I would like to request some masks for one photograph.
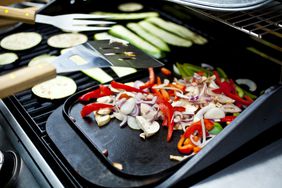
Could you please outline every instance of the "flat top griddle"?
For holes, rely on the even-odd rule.
[[[151,137],[147,138],[144,140],[138,136],[142,131],[131,130],[126,124],[123,128],[119,126],[120,122],[117,119],[113,118],[109,123],[102,127],[99,128],[94,118],[93,112],[89,117],[83,119],[79,113],[84,105],[78,101],[78,97],[82,95],[82,91],[71,97],[65,102],[63,114],[68,123],[77,131],[88,144],[90,148],[97,150],[101,157],[105,159],[104,162],[111,166],[115,162],[119,163],[123,165],[123,169],[121,172],[127,175],[142,176],[149,176],[156,175],[164,171],[169,171],[180,162],[173,161],[169,159],[169,155],[181,155],[177,150],[177,145],[178,139],[182,133],[182,131],[174,131],[172,141],[168,142],[166,141],[167,131],[167,127],[161,127],[159,132]],[[108,155],[106,158],[103,154],[104,149],[108,150]]]

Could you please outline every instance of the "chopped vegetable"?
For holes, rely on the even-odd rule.
[[[1,54],[0,55],[0,65],[3,65],[10,64],[16,61],[18,58],[17,54],[13,53],[3,53]]]
[[[123,170],[123,165],[121,163],[113,162],[113,166],[119,170]]]
[[[94,111],[95,111],[105,108],[113,108],[113,105],[100,103],[91,103],[87,105],[82,108],[81,115],[83,117],[85,117]]]
[[[71,95],[76,91],[77,87],[75,82],[70,78],[63,76],[57,76],[56,78],[52,79],[34,86],[32,89],[32,92],[39,97],[49,99],[59,99],[64,98]]]
[[[207,43],[207,40],[201,36],[196,34],[187,28],[185,27],[172,22],[166,21],[158,17],[152,17],[145,20],[152,23],[163,29],[175,34],[183,38],[193,41],[194,43],[202,45],[203,44]]]
[[[32,59],[31,60],[28,65],[28,66],[32,66],[37,65],[43,63],[52,63],[57,56],[53,56],[48,54],[45,54],[35,57]]]
[[[155,74],[153,68],[148,68],[149,72],[149,81],[144,84],[145,85],[140,86],[140,88],[141,90],[147,88],[152,87],[154,85],[155,79]]]
[[[92,69],[88,69],[82,70],[83,73],[92,78],[95,80],[99,81],[101,83],[105,83],[113,80],[113,78],[108,74],[100,68],[90,68]]]
[[[119,89],[124,90],[130,92],[137,92],[146,93],[146,92],[140,89],[138,89],[134,87],[129,86],[115,81],[112,81],[111,84],[112,87],[116,89]]]
[[[55,35],[49,38],[47,42],[49,46],[56,48],[68,48],[79,45],[79,44],[83,44],[83,43],[87,42],[88,39],[86,35],[78,33],[65,33],[61,34]]]
[[[128,67],[111,67],[111,68],[118,76],[119,77],[123,77],[134,73],[138,71],[134,68]]]
[[[161,50],[148,43],[148,42],[144,40],[123,26],[121,25],[116,25],[112,27],[109,32],[113,35],[119,38],[121,38],[125,40],[130,42],[133,45],[142,50],[146,53],[156,58],[160,58],[163,57]]]
[[[98,33],[94,34],[94,39],[97,40],[108,40],[115,41],[125,44],[129,43],[125,40],[123,40],[119,38],[113,36],[106,32],[100,32],[102,33]]]
[[[220,133],[223,129],[221,125],[219,123],[215,122],[214,125],[214,126],[210,131],[209,129],[209,134],[211,134],[216,135]]]
[[[131,12],[138,11],[142,9],[143,9],[143,5],[139,3],[134,2],[130,2],[128,3],[124,3],[119,5],[118,8],[120,11],[127,12]]]
[[[237,79],[236,82],[237,84],[242,85],[246,85],[250,88],[248,89],[253,92],[254,91],[258,88],[257,87],[255,82],[249,79]]]
[[[162,74],[164,74],[166,76],[170,76],[171,75],[171,71],[168,69],[164,67],[162,67],[161,70]]]
[[[149,22],[145,21],[141,21],[140,23],[139,21],[139,25],[148,32],[152,34],[157,36],[165,42],[171,45],[183,47],[188,47],[192,46],[192,42],[189,40],[179,37],[178,36],[168,32],[155,26]]]
[[[0,46],[5,49],[10,50],[17,51],[22,50],[26,50],[36,46],[37,45],[41,42],[42,38],[40,34],[35,32],[20,32],[22,33],[17,33],[9,35],[3,38],[0,43]]]
[[[127,26],[130,29],[150,43],[156,47],[163,51],[169,52],[170,50],[169,46],[162,40],[160,39],[156,36],[148,32],[142,28],[139,24],[135,23],[128,23]]]
[[[113,20],[135,20],[147,18],[152,17],[156,17],[160,15],[156,12],[149,12],[133,13],[119,13],[103,12],[94,12],[90,14],[99,15],[108,16],[108,19]]]
[[[89,101],[90,99],[94,99],[106,96],[112,95],[112,91],[106,86],[100,85],[98,89],[91,91],[85,94],[80,97],[79,98],[80,101]]]

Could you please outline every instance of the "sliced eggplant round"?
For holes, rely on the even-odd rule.
[[[32,59],[31,60],[28,65],[28,66],[32,66],[44,63],[52,63],[52,61],[58,56],[53,56],[48,54],[45,54],[35,57]]]
[[[3,65],[10,64],[16,61],[18,58],[17,54],[13,53],[2,53],[4,54],[0,54],[0,65]]]
[[[138,11],[142,9],[143,9],[143,5],[139,3],[131,2],[127,3],[124,3],[119,5],[118,8],[120,11],[127,12],[133,12]]]
[[[37,45],[41,42],[42,38],[42,37],[39,33],[33,32],[22,32],[13,34],[7,36],[1,40],[0,46],[5,49],[15,51],[26,50],[36,46]]]
[[[68,48],[82,44],[86,42],[87,42],[88,39],[86,35],[78,33],[65,33],[61,34],[55,35],[49,38],[47,42],[49,46],[56,48]]]
[[[58,76],[55,78],[50,80],[39,84],[34,86],[32,89],[32,92],[37,96],[42,98],[51,99],[59,99],[64,98],[71,95],[76,91],[77,87],[75,82],[70,78],[63,76]]]

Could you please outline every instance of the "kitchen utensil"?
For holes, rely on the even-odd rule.
[[[5,17],[1,17],[0,15],[0,27],[5,27],[13,25],[18,23],[17,20],[12,19],[8,19]],[[39,10],[37,8],[33,7],[28,7],[30,8],[26,8],[22,9],[25,10],[30,11],[28,10],[33,11]]]
[[[97,67],[108,67],[112,66],[129,67],[139,68],[158,67],[163,65],[162,63],[154,59],[140,50],[129,44],[123,44],[115,42],[109,42],[109,40],[98,40],[85,43],[72,48],[54,60],[52,64],[50,63],[45,63],[27,67],[23,68],[0,77],[0,98],[2,98],[12,94],[29,88],[36,84],[47,80],[55,77],[56,73],[69,72],[92,68]]]
[[[0,6],[0,16],[6,17],[18,20],[19,21],[31,24],[38,23],[40,23],[49,24],[59,28],[65,31],[73,31],[77,32],[82,31],[92,31],[105,30],[109,29],[109,27],[101,26],[89,26],[92,25],[99,25],[114,24],[115,22],[108,21],[94,20],[88,20],[91,19],[100,19],[108,17],[109,16],[100,16],[85,14],[70,14],[54,16],[49,16],[38,14],[33,10],[29,10]]]

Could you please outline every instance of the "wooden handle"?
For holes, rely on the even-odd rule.
[[[3,98],[23,90],[28,89],[37,84],[55,77],[56,75],[56,70],[54,66],[52,64],[46,63],[47,64],[36,65],[23,68],[4,75],[0,77],[0,98]]]
[[[36,12],[34,10],[30,9],[21,9],[8,7],[2,6],[0,6],[0,16],[11,18],[22,22],[34,24],[35,22],[35,16]]]
[[[27,0],[1,0],[0,3],[0,5],[4,5],[4,6],[13,4],[23,2]]]

